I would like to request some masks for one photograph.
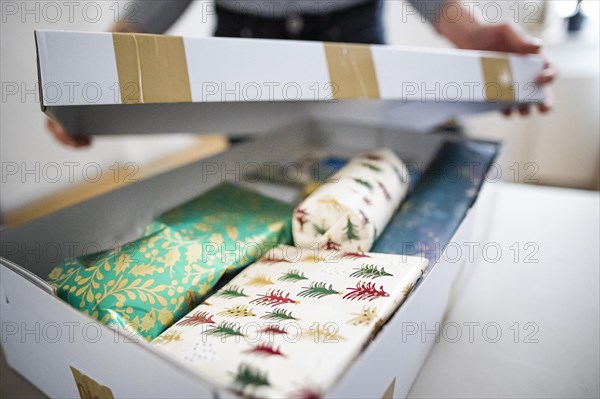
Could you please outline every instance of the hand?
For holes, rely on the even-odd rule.
[[[479,50],[507,52],[521,54],[540,54],[540,45],[524,36],[519,32],[510,24],[498,24],[494,25],[482,25],[470,33],[460,48]],[[545,61],[544,68],[536,78],[535,82],[539,85],[543,85],[551,83],[556,76],[557,72],[553,66],[547,61]],[[547,89],[545,101],[537,105],[540,113],[546,113],[551,110],[553,100],[551,91]],[[518,111],[521,115],[525,116],[530,114],[530,104],[522,104],[517,106]],[[502,111],[507,117],[513,112],[510,107]]]
[[[48,118],[46,122],[46,127],[55,138],[63,144],[76,148],[89,147],[92,141],[91,136],[71,136],[64,128],[61,124]],[[119,21],[111,27],[110,32],[137,33],[141,32],[137,26],[133,24],[129,24],[122,21]]]
[[[63,144],[76,148],[88,147],[91,143],[91,137],[87,136],[70,136],[61,124],[57,122],[47,118],[46,127],[55,138]]]
[[[459,48],[477,50],[507,52],[522,54],[540,54],[540,44],[528,38],[516,29],[513,25],[505,23],[497,24],[488,24],[480,23],[459,0],[447,0],[446,4],[461,8],[461,17],[457,20],[450,20],[442,17],[435,26],[438,32],[445,36]],[[535,82],[539,85],[545,85],[553,81],[556,75],[556,71],[547,60],[543,69],[537,77]],[[547,89],[545,102],[538,104],[540,112],[545,113],[551,110],[553,100],[551,91]],[[520,115],[528,115],[530,111],[530,104],[522,104],[517,106]],[[509,108],[502,111],[506,115],[510,115],[513,109]]]

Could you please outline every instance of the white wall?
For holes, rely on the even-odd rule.
[[[60,144],[44,128],[45,118],[40,109],[36,91],[37,76],[35,46],[33,33],[34,29],[54,29],[88,31],[102,31],[108,29],[114,21],[114,1],[77,1],[70,17],[67,2],[59,1],[52,3],[60,5],[61,18],[57,18],[56,8],[44,8],[46,1],[14,1],[0,0],[2,19],[0,35],[0,47],[2,94],[0,126],[0,157],[2,165],[2,189],[0,193],[0,208],[3,213],[10,211],[62,189],[72,183],[72,180],[80,181],[85,175],[90,181],[95,179],[96,164],[100,165],[106,174],[112,173],[108,168],[117,162],[123,165],[127,162],[146,163],[187,146],[195,138],[187,136],[107,137],[97,138],[90,149],[72,149]],[[100,5],[100,18],[96,21],[96,5]],[[17,7],[16,14],[12,14],[15,3]],[[14,84],[19,90],[13,94]],[[78,163],[71,167],[70,162]],[[18,173],[12,174],[16,167]]]
[[[69,184],[69,167],[62,167],[62,177],[53,183],[54,174],[44,181],[43,176],[37,181],[33,174],[6,176],[6,172],[16,166],[20,171],[35,169],[37,164],[41,173],[44,166],[54,162],[61,166],[68,162],[78,162],[74,176],[80,180],[86,163],[95,162],[106,168],[116,162],[135,162],[143,164],[188,145],[192,139],[188,136],[105,138],[97,138],[92,148],[81,150],[69,149],[57,143],[44,129],[44,119],[34,94],[36,79],[35,51],[33,37],[33,29],[55,29],[97,31],[106,30],[114,20],[114,1],[79,1],[71,22],[65,2],[59,1],[63,15],[59,19],[49,8],[44,15],[44,1],[14,1],[0,0],[2,11],[1,38],[1,70],[2,90],[0,144],[0,154],[3,170],[0,209],[5,212],[16,209],[25,204],[62,189]],[[597,18],[587,37],[577,40],[567,40],[560,33],[558,18],[554,15],[542,24],[522,24],[529,30],[551,42],[548,50],[550,58],[562,71],[562,76],[555,86],[557,101],[556,111],[548,117],[534,116],[525,120],[515,118],[508,120],[496,115],[479,117],[467,123],[468,130],[481,137],[505,138],[507,146],[503,162],[507,168],[515,163],[536,162],[540,170],[536,176],[541,182],[588,188],[598,165],[598,47]],[[385,7],[389,43],[394,44],[442,47],[450,44],[417,16],[408,14],[401,1],[387,0]],[[170,32],[192,36],[206,36],[212,32],[214,21],[202,22],[202,4],[196,2]],[[38,13],[25,14],[22,7],[15,16],[7,7],[11,4],[26,5],[32,9],[38,4]],[[549,3],[552,16],[553,10],[568,11],[570,0]],[[505,18],[511,17],[515,13],[507,8],[514,2],[501,2]],[[94,11],[96,3],[101,6],[101,17],[96,23],[87,21],[95,18]],[[18,85],[19,91],[13,95],[7,91]],[[82,11],[87,6],[87,15]],[[547,31],[539,33],[545,26]]]

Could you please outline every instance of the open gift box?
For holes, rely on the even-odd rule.
[[[229,397],[234,394],[208,382],[186,365],[144,341],[107,328],[58,299],[44,279],[61,259],[76,257],[92,248],[107,248],[134,238],[153,217],[206,191],[225,180],[241,183],[245,178],[245,166],[291,161],[316,152],[347,157],[367,149],[389,147],[404,161],[427,169],[445,141],[474,142],[441,134],[419,134],[450,118],[497,109],[514,102],[538,102],[544,95],[533,82],[544,62],[538,57],[449,50],[426,51],[394,47],[236,39],[193,39],[146,35],[58,32],[36,32],[42,109],[75,133],[116,134],[222,131],[259,136],[224,153],[139,182],[2,232],[0,297],[2,344],[8,363],[50,397]],[[448,241],[459,245],[470,241],[476,201],[475,194],[452,238],[440,243],[441,251],[430,271],[339,380],[326,397],[405,397],[436,339],[436,331],[445,312],[456,275],[467,259],[444,256]],[[499,146],[488,142],[496,154]]]

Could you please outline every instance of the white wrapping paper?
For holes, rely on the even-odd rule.
[[[303,248],[337,250],[356,252],[368,251],[394,214],[408,189],[408,171],[400,159],[389,149],[380,149],[365,153],[355,157],[326,183],[321,186],[295,209],[293,220],[293,235],[295,245]]]
[[[302,250],[295,247],[281,246],[275,248],[259,261],[250,266],[189,314],[154,340],[153,344],[192,366],[206,379],[237,392],[251,396],[271,398],[298,397],[320,397],[330,389],[364,347],[370,338],[398,307],[410,291],[428,262],[422,258],[397,255]]]

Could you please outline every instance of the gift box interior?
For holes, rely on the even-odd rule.
[[[417,134],[353,124],[312,121],[285,127],[265,137],[235,146],[228,152],[140,182],[68,208],[27,224],[2,232],[2,315],[5,326],[3,343],[9,364],[51,396],[73,395],[76,388],[72,381],[71,367],[110,388],[116,397],[209,396],[220,389],[206,383],[183,364],[147,344],[116,333],[94,322],[54,296],[44,279],[53,267],[66,256],[76,257],[93,248],[108,248],[140,234],[142,228],[156,215],[206,191],[225,179],[276,195],[278,191],[257,180],[244,168],[268,163],[289,161],[318,152],[346,157],[368,149],[383,147],[391,148],[405,161],[426,169],[444,142],[464,139],[438,134]],[[435,338],[435,334],[421,336],[420,325],[434,326],[442,317],[454,277],[463,264],[445,260],[442,256],[429,275],[419,284],[399,310],[387,323],[330,393],[332,397],[379,397],[394,382],[394,396],[401,397],[407,393]],[[468,242],[470,225],[474,216],[471,209],[452,238],[454,242]],[[112,366],[125,361],[129,363],[122,373],[115,373]],[[365,373],[369,374],[370,384],[360,382]],[[367,373],[375,363],[378,367],[378,373]],[[496,152],[496,144],[486,143]]]
[[[249,102],[197,100],[127,104],[113,95],[93,105],[79,98],[62,103],[49,101],[44,85],[75,80],[100,82],[106,88],[115,83],[114,76],[99,76],[112,69],[116,73],[112,38],[106,34],[37,33],[42,109],[76,132],[100,134],[226,131],[231,134],[244,134],[250,139],[221,154],[132,184],[9,230],[2,231],[0,301],[3,346],[9,365],[51,397],[84,397],[88,394],[104,397],[232,397],[232,393],[207,381],[187,364],[122,331],[114,332],[57,298],[45,279],[50,271],[63,260],[135,240],[155,217],[211,189],[226,180],[289,201],[296,199],[292,189],[256,178],[263,165],[284,165],[315,154],[347,158],[369,149],[390,148],[404,163],[415,166],[419,176],[433,163],[442,168],[453,159],[440,157],[449,142],[482,147],[487,155],[486,162],[476,161],[484,174],[500,149],[499,145],[441,133],[419,134],[452,117],[502,108],[505,102],[486,102],[484,98],[463,98],[456,101],[407,101],[404,91],[386,92],[386,86],[403,73],[389,75],[402,65],[409,82],[433,81],[445,71],[449,81],[483,81],[478,54],[433,52],[430,59],[427,52],[398,51],[399,59],[385,48],[373,48],[382,100],[368,99],[360,94],[340,101],[253,101]],[[400,307],[346,370],[325,397],[405,397],[436,339],[436,327],[443,318],[453,284],[466,259],[444,255],[446,244],[470,242],[478,192],[485,180],[480,179],[471,186],[467,200],[440,192],[447,206],[459,201],[463,206],[432,256],[424,254],[431,261],[427,272]],[[186,54],[193,93],[195,81],[203,76],[200,72],[224,74],[213,81],[244,82],[235,68],[219,68],[230,61],[238,64],[255,52],[281,61],[265,63],[266,72],[254,61],[249,66],[259,83],[270,80],[262,72],[276,74],[271,80],[290,81],[306,71],[298,68],[312,58],[327,71],[322,45],[263,41],[193,39],[186,41],[186,48],[205,44],[214,58],[204,58],[206,50]],[[512,57],[513,73],[511,78],[522,86],[531,81],[542,64],[539,59]],[[406,201],[421,201],[418,191],[432,180],[421,178],[411,188]],[[300,83],[328,82],[327,73],[309,71]],[[544,94],[521,92],[507,101],[539,101]],[[384,242],[390,253],[403,253],[401,241],[395,249],[394,237],[387,236]],[[215,69],[198,68],[204,61]],[[428,219],[417,220],[427,230]],[[294,62],[292,69],[280,64]],[[255,48],[246,50],[246,42]]]

